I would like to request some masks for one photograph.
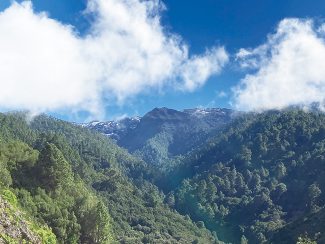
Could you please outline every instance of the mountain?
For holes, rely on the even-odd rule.
[[[0,241],[17,241],[22,235],[29,236],[25,241],[51,243],[217,243],[244,243],[257,244],[272,243],[299,244],[324,242],[325,204],[325,115],[322,111],[305,111],[295,108],[279,111],[266,111],[262,113],[237,113],[220,109],[201,110],[197,109],[181,111],[163,108],[152,110],[140,119],[126,121],[122,133],[120,120],[113,126],[116,134],[122,135],[118,141],[93,129],[42,115],[27,122],[24,113],[0,114],[0,226],[6,235],[0,232]],[[151,151],[151,155],[162,160],[159,165],[164,165],[164,170],[154,161],[146,162],[143,152],[149,154],[148,145],[155,146],[158,151]],[[119,147],[122,142],[130,148]]]
[[[164,184],[174,181],[173,188],[170,193],[175,200],[175,208],[183,214],[189,214],[195,221],[203,221],[206,227],[212,231],[216,231],[221,240],[233,243],[239,243],[248,239],[250,243],[296,243],[299,237],[306,236],[323,243],[325,217],[324,213],[325,197],[323,193],[325,189],[325,114],[321,112],[305,112],[301,110],[291,110],[284,111],[272,111],[256,114],[245,114],[226,126],[219,134],[212,137],[202,146],[191,152],[176,169],[167,176]]]
[[[36,117],[31,121],[27,121],[25,114],[21,113],[0,114],[0,215],[9,209],[13,209],[9,204],[25,214],[12,215],[14,219],[23,216],[17,227],[17,222],[3,222],[3,218],[0,219],[0,228],[6,228],[4,232],[0,232],[0,242],[15,243],[22,241],[20,233],[31,233],[31,237],[36,238],[32,243],[38,243],[39,238],[48,238],[41,243],[195,243],[216,243],[215,238],[210,231],[194,222],[189,217],[180,214],[165,203],[165,195],[154,185],[148,181],[151,170],[144,161],[138,159],[129,154],[105,136],[73,124],[43,115]],[[1,198],[9,200],[14,203],[2,203]],[[23,224],[31,219],[30,225]],[[41,229],[45,226],[43,231],[39,231],[35,226]],[[30,241],[30,237],[25,240]]]
[[[144,161],[161,167],[170,168],[177,157],[185,154],[206,140],[209,136],[217,131],[221,127],[230,122],[237,113],[229,109],[212,108],[208,109],[188,109],[181,111],[165,108],[156,108],[141,117],[127,118],[118,121],[100,122],[92,122],[88,124],[83,124],[82,126],[95,130],[117,140],[117,144],[122,147],[128,149],[129,152],[141,157]]]
[[[118,141],[131,131],[135,129],[139,123],[141,118],[139,117],[133,117],[129,118],[128,117],[115,121],[109,121],[105,122],[93,121],[89,123],[85,123],[81,124],[81,126],[92,129],[98,131],[107,136],[113,139]]]
[[[151,111],[138,120],[135,126],[122,136],[117,143],[148,163],[156,174],[152,173],[148,179],[167,194],[167,199],[171,207],[199,222],[211,231],[217,233],[218,238],[226,242],[239,243],[249,240],[249,243],[280,243],[292,243],[309,238],[323,240],[323,227],[311,228],[310,226],[322,226],[325,220],[323,212],[325,198],[321,193],[325,189],[324,177],[325,173],[324,164],[325,116],[321,111],[313,110],[307,112],[294,107],[281,111],[269,111],[261,113],[236,113],[230,110],[218,109],[191,109],[180,111],[164,108],[157,108]]]

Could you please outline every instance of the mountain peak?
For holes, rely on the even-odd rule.
[[[147,119],[154,119],[167,120],[171,119],[173,120],[182,119],[188,115],[186,113],[173,109],[171,109],[164,107],[160,108],[155,108],[146,114],[144,115],[142,119],[146,120]]]
[[[218,130],[222,126],[230,122],[232,118],[233,111],[229,109],[217,108],[199,108],[187,109],[180,111],[165,107],[155,108],[147,113],[142,117],[126,118],[116,121],[89,123],[88,128],[95,130],[106,135],[111,138],[115,139],[119,145],[127,149],[131,152],[138,150],[142,150],[146,151],[146,155],[145,160],[151,163],[159,164],[174,156],[188,151],[205,140],[209,133]],[[160,159],[150,153],[156,152],[157,148],[162,152]]]
[[[175,123],[186,123],[193,124],[198,122],[193,122],[198,120],[207,125],[213,127],[217,124],[224,123],[230,120],[232,115],[234,111],[230,109],[220,108],[197,108],[185,109],[181,111],[176,110],[165,107],[156,107],[147,113],[142,117],[137,116],[133,117],[125,117],[121,119],[103,122],[97,121],[93,121],[89,123],[81,124],[81,126],[101,132],[109,137],[118,141],[137,128],[140,123],[143,128],[147,126],[143,124],[147,124],[151,125],[153,123],[163,124],[168,123],[172,124]]]

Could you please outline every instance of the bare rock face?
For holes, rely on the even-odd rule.
[[[19,243],[30,243],[41,244],[41,238],[35,233],[30,229],[31,224],[24,218],[24,214],[15,208],[0,196],[0,243],[12,243],[9,241],[13,241]]]

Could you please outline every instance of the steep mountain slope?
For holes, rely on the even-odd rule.
[[[145,179],[150,177],[150,168],[142,161],[133,157],[104,136],[72,124],[45,116],[38,116],[31,123],[27,123],[22,113],[0,115],[0,175],[0,188],[9,189],[17,196],[18,204],[34,218],[43,223],[47,223],[52,229],[59,243],[105,243],[109,242],[130,243],[214,243],[215,239],[207,229],[198,226],[187,217],[181,215],[164,203],[165,196],[153,185]]]
[[[166,177],[166,182],[176,179],[182,183],[169,194],[175,199],[175,207],[184,214],[188,214],[197,221],[203,221],[210,230],[215,230],[221,240],[239,243],[248,239],[250,243],[262,243],[269,242],[273,235],[282,228],[286,228],[279,235],[288,239],[282,239],[282,243],[295,243],[298,236],[303,235],[305,231],[313,237],[317,232],[320,240],[324,240],[324,215],[322,209],[325,203],[325,197],[323,193],[325,188],[325,114],[318,112],[304,112],[297,109],[287,111],[272,111],[260,114],[250,114],[243,116],[227,126],[221,134],[209,140],[206,145],[195,151],[183,161],[183,165]],[[309,224],[302,225],[304,218],[310,219]],[[311,218],[311,213],[318,213]],[[311,225],[320,226],[312,229]],[[275,235],[273,240],[280,240]]]
[[[141,118],[127,118],[117,122],[111,122],[91,123],[87,125],[82,125],[98,131],[116,139],[118,144],[133,153],[139,156],[147,162],[168,169],[173,165],[176,156],[181,156],[204,142],[209,135],[224,125],[230,122],[235,112],[228,109],[189,109],[181,111],[165,108],[156,108],[146,114]]]
[[[321,243],[325,238],[324,232],[325,176],[325,114],[318,112],[305,112],[298,109],[283,111],[270,111],[258,114],[243,114],[223,120],[222,127],[210,128],[219,121],[215,115],[208,116],[204,111],[193,110],[182,112],[166,109],[155,109],[139,120],[136,126],[124,135],[134,152],[140,152],[152,137],[157,144],[169,137],[168,145],[182,148],[169,148],[168,160],[175,159],[171,154],[183,153],[178,162],[161,175],[156,166],[131,155],[106,136],[83,127],[41,115],[28,124],[22,114],[0,115],[0,190],[10,190],[17,198],[19,207],[39,223],[46,223],[52,230],[59,242],[104,243],[108,241],[120,243],[220,243],[224,241],[230,243],[297,243],[299,237],[308,242],[308,237]],[[201,132],[206,136],[199,138],[200,144],[182,147],[181,141]],[[101,227],[103,238],[100,242],[92,230],[93,226]],[[200,124],[190,128],[185,122]],[[195,117],[204,116],[204,123]],[[201,128],[207,128],[206,135]],[[163,137],[162,131],[169,135]]]
[[[59,144],[52,136],[39,135],[28,127],[27,123],[15,116],[0,116],[1,125],[0,132],[0,192],[11,192],[10,203],[14,203],[13,199],[18,199],[17,206],[23,210],[38,223],[46,223],[52,230],[58,243],[76,243],[79,241],[83,243],[98,243],[99,239],[102,243],[107,243],[113,240],[111,233],[109,213],[101,200],[90,187],[88,187],[77,172],[73,172],[72,166],[67,160],[63,152],[59,148]],[[17,138],[24,138],[28,141],[34,141],[33,146],[25,143]],[[10,222],[8,228],[12,230],[14,222]],[[17,137],[13,136],[13,132]]]

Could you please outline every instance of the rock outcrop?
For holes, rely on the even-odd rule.
[[[20,211],[15,207],[5,200],[0,196],[0,244],[5,243],[3,244],[10,243],[31,243],[35,244],[42,243],[40,236],[31,229],[31,223],[25,219],[24,213]]]

